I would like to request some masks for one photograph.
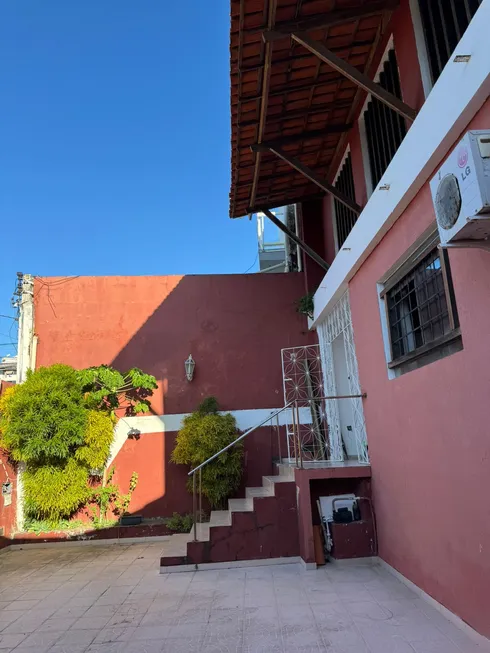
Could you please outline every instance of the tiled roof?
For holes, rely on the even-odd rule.
[[[293,20],[297,25],[296,31],[307,31],[309,37],[324,44],[328,49],[360,70],[367,71],[384,28],[396,3],[390,0],[231,0],[231,23],[230,46],[231,68],[231,170],[230,217],[239,217],[248,213],[249,209],[272,208],[318,195],[321,189],[271,152],[252,152],[251,146],[281,139],[280,148],[325,178],[342,138],[353,119],[356,107],[362,95],[357,86],[291,39],[287,30]],[[266,43],[262,34],[268,30],[276,33]],[[276,34],[282,29],[287,31],[283,37]],[[313,21],[324,26],[315,28]]]

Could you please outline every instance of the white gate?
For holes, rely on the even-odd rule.
[[[354,395],[360,395],[361,391],[354,340],[350,305],[348,292],[346,292],[334,307],[323,322],[317,327],[324,384],[324,396],[334,396],[338,394],[333,344],[337,338],[342,338],[345,357],[344,361],[349,394]],[[341,423],[339,405],[338,401],[325,401],[325,409],[328,426],[331,455],[331,461],[342,461],[345,457],[345,445],[342,438]],[[362,402],[362,398],[351,398],[342,400],[351,402],[353,422],[352,426],[358,461],[368,463],[367,437]]]

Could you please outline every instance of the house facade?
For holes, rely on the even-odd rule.
[[[488,598],[490,578],[490,518],[484,489],[490,472],[490,444],[486,402],[490,380],[488,332],[490,254],[483,235],[448,243],[437,219],[433,196],[451,164],[462,190],[468,173],[468,140],[459,145],[468,132],[479,146],[478,159],[485,167],[490,126],[490,63],[487,42],[490,2],[407,0],[397,2],[331,3],[267,2],[262,12],[251,2],[232,2],[231,61],[232,97],[232,179],[229,216],[235,217],[295,202],[301,221],[295,236],[302,240],[305,289],[314,293],[314,315],[309,325],[318,335],[325,395],[343,394],[360,387],[366,395],[358,409],[328,409],[329,436],[340,459],[347,457],[341,445],[356,417],[364,422],[377,520],[379,555],[394,568],[480,632],[490,636]],[[455,219],[463,215],[466,199],[462,191],[441,197],[457,204]],[[324,261],[313,260],[309,248]]]
[[[363,1],[232,0],[230,45],[232,141],[230,217],[259,213],[273,220],[276,210],[288,206],[284,250],[294,253],[294,265],[256,275],[36,278],[24,276],[19,332],[18,378],[21,383],[28,369],[60,362],[79,368],[108,363],[123,371],[135,365],[156,376],[159,388],[152,399],[152,414],[119,421],[110,462],[116,467],[115,479],[123,488],[135,470],[141,475],[130,510],[149,519],[194,510],[186,485],[188,472],[170,463],[170,454],[183,418],[207,396],[215,394],[223,410],[232,411],[245,438],[244,483],[226,511],[212,511],[209,522],[169,544],[161,567],[267,559],[296,558],[311,566],[318,562],[322,501],[341,495],[358,499],[361,514],[350,524],[328,522],[336,558],[375,555],[481,634],[490,637],[490,514],[485,489],[490,473],[490,442],[485,400],[490,386],[488,316],[490,255],[483,240],[442,247],[433,196],[441,167],[454,159],[466,175],[468,150],[460,150],[461,139],[470,131],[482,162],[488,157],[485,132],[490,130],[490,61],[486,42],[490,15],[490,0],[367,0]],[[21,527],[21,486],[13,478],[14,501],[5,534]],[[184,363],[190,353],[196,362],[194,380],[186,381]],[[443,207],[461,207],[453,192]],[[302,297],[308,317],[295,309]]]

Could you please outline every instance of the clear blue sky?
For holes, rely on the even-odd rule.
[[[48,0],[16,0],[2,3],[0,26],[0,314],[15,314],[9,303],[17,271],[39,275],[72,275],[214,273],[245,272],[254,262],[257,251],[255,225],[247,220],[233,221],[227,217],[230,167],[229,68],[229,0],[141,0]],[[0,344],[17,334],[8,319],[0,318]],[[14,348],[1,345],[0,354],[14,353]]]

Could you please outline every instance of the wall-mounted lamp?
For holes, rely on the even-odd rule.
[[[128,430],[127,435],[128,439],[133,439],[138,440],[140,439],[141,431],[133,427]]]
[[[191,354],[190,354],[188,358],[185,362],[185,371],[187,380],[190,382],[193,380],[195,366],[196,364]]]

